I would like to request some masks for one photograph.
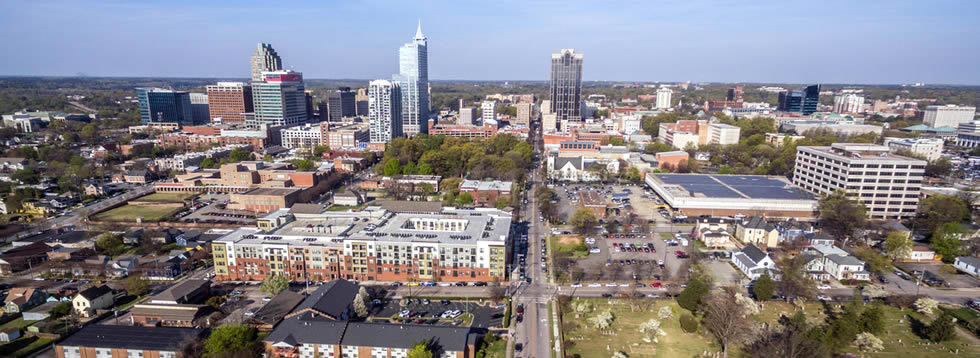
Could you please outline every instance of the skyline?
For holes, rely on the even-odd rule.
[[[7,45],[23,54],[4,57],[1,76],[54,76],[216,78],[249,78],[249,57],[258,42],[271,43],[282,58],[283,68],[304,72],[309,79],[381,79],[398,72],[397,48],[412,38],[418,20],[430,41],[430,80],[548,81],[551,52],[570,47],[585,54],[584,81],[894,84],[911,83],[980,85],[980,71],[968,61],[980,54],[980,31],[968,15],[980,9],[980,3],[948,1],[937,4],[883,2],[856,3],[837,1],[815,4],[789,4],[774,2],[711,1],[692,4],[681,2],[627,4],[611,9],[589,4],[569,4],[564,12],[551,16],[555,2],[470,4],[436,1],[419,4],[381,3],[288,4],[286,8],[261,7],[260,3],[223,2],[202,4],[185,1],[134,3],[111,1],[88,4],[58,1],[0,4],[0,27],[7,35]],[[54,25],[38,28],[33,20],[41,18]],[[800,39],[813,39],[801,46]]]

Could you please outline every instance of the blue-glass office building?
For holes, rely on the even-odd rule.
[[[800,90],[792,90],[780,93],[778,101],[778,110],[785,112],[793,112],[800,113],[804,115],[808,115],[817,111],[817,107],[819,100],[820,85],[812,85]]]
[[[204,124],[196,121],[194,116],[189,93],[185,92],[156,88],[137,88],[139,110],[142,123],[161,122],[174,122],[184,125],[191,125]]]

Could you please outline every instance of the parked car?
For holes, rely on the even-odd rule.
[[[827,290],[833,288],[829,285],[825,284],[820,284],[819,286],[818,284],[816,288],[819,290]]]

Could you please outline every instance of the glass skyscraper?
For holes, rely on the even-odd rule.
[[[582,120],[581,115],[582,69],[584,57],[583,53],[577,52],[573,49],[564,49],[552,53],[551,60],[550,105],[550,113],[555,115],[556,123],[578,122]]]
[[[420,22],[416,34],[412,41],[402,46],[399,50],[399,74],[393,76],[393,80],[399,84],[402,98],[401,105],[402,129],[405,135],[411,136],[420,133],[427,133],[427,123],[429,115],[429,95],[427,49],[427,38],[422,34]]]
[[[252,89],[254,118],[250,124],[248,120],[245,124],[256,125],[266,124],[273,126],[289,126],[306,122],[308,118],[305,89],[302,73],[289,70],[283,71],[263,72],[264,80],[260,82],[252,82]]]
[[[250,59],[251,65],[251,79],[256,82],[265,80],[262,74],[264,72],[272,72],[282,70],[282,66],[281,59],[277,53],[270,44],[263,43],[259,43],[256,49]]]
[[[195,122],[189,93],[157,88],[137,88],[137,96],[141,120],[142,123],[159,122],[170,122],[179,123],[182,125],[193,125],[202,123]]]
[[[803,115],[809,115],[817,111],[817,107],[819,100],[820,85],[812,85],[800,90],[792,90],[779,93],[778,102],[778,110],[785,112],[791,112],[800,113]]]

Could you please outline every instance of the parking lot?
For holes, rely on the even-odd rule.
[[[472,327],[481,328],[497,327],[501,325],[505,309],[502,305],[493,307],[476,301],[465,301],[417,298],[397,300],[386,299],[375,301],[370,316],[377,318],[387,318],[399,316],[409,317],[412,323],[421,324],[450,325],[461,325],[463,316],[468,313],[473,315]],[[448,315],[443,317],[444,313],[454,311],[459,314],[454,318]],[[409,314],[402,314],[405,310]]]
[[[944,272],[940,269],[943,265],[936,263],[903,263],[898,265],[902,269],[907,273],[911,275],[911,280],[914,281],[916,277],[921,277],[925,283],[935,287],[960,288],[971,288],[980,287],[980,280],[969,275],[957,272],[956,274]]]
[[[229,194],[204,194],[198,198],[197,203],[191,207],[193,211],[189,214],[180,218],[181,221],[188,222],[218,223],[250,225],[256,222],[255,214],[245,211],[229,210],[223,208],[229,198]]]

